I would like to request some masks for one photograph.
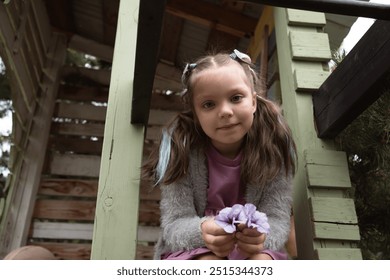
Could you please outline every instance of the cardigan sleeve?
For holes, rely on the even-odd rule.
[[[265,248],[273,250],[281,250],[287,241],[290,230],[290,218],[292,203],[292,174],[287,175],[282,171],[276,178],[265,187],[258,205],[258,210],[267,214],[270,230],[269,234],[267,234],[265,242]]]
[[[164,243],[165,251],[168,250],[172,252],[180,250],[188,250],[205,246],[201,233],[200,225],[205,219],[198,216],[194,203],[194,196],[193,189],[190,184],[185,180],[181,180],[169,185],[162,185],[161,188],[162,191],[160,204],[161,216],[161,221],[162,239]]]

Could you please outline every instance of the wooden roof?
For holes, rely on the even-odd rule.
[[[176,92],[181,90],[180,75],[184,63],[204,54],[208,50],[216,51],[238,49],[246,52],[250,42],[253,38],[253,32],[263,9],[263,1],[197,0],[168,0],[156,2],[141,1],[140,6],[138,38],[134,89],[135,93],[131,123],[148,123],[148,108],[153,105],[151,92],[164,93],[168,91]],[[53,1],[45,0],[51,24],[54,30],[67,35],[69,47],[111,62],[114,48],[119,0],[83,0],[77,1],[59,0]],[[328,21],[325,29],[328,31],[332,48],[339,46],[356,17],[327,14]]]

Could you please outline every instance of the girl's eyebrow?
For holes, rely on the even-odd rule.
[[[205,96],[201,96],[197,95],[199,96],[195,97],[194,96],[194,100],[201,101],[211,101],[215,99],[214,97],[213,99],[213,97],[209,95]]]

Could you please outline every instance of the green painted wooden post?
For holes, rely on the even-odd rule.
[[[109,95],[101,163],[94,230],[91,259],[135,259],[136,253],[138,218],[140,169],[142,155],[144,135],[144,126],[130,125],[131,106],[132,102],[138,19],[139,0],[121,0],[119,9],[117,30]]]
[[[298,168],[294,182],[294,212],[298,255],[298,259],[361,259],[361,253],[356,244],[360,238],[358,229],[355,209],[353,199],[347,198],[346,191],[351,185],[345,152],[337,151],[333,141],[325,141],[318,138],[314,126],[312,98],[311,94],[320,86],[329,74],[327,67],[327,63],[331,56],[327,34],[323,33],[321,28],[325,23],[325,15],[320,13],[281,8],[274,8],[275,27],[284,114],[292,129],[297,145],[299,161]]]

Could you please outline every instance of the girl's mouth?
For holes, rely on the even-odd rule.
[[[226,130],[236,126],[237,125],[239,124],[227,124],[229,125],[224,125],[224,126],[217,128],[219,129]]]

